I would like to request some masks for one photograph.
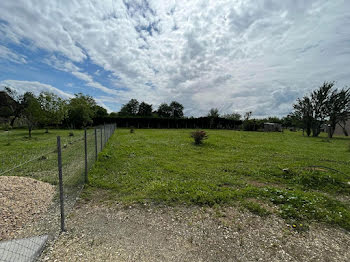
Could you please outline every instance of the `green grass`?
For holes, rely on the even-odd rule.
[[[25,129],[14,129],[9,132],[4,131],[0,131],[0,174],[8,170],[12,170],[2,175],[28,176],[39,180],[53,184],[58,184],[57,151],[57,142],[56,137],[61,135],[62,154],[64,177],[64,183],[74,185],[81,182],[81,176],[77,175],[78,170],[80,173],[83,166],[84,157],[83,144],[83,130],[73,130],[51,129],[48,134],[42,129],[33,130],[32,134],[32,138],[28,138],[28,131]],[[74,136],[69,136],[69,132],[73,132]],[[41,155],[46,155],[42,158],[36,158]],[[34,158],[36,160],[26,163]]]
[[[268,215],[270,212],[259,206],[259,202],[275,206],[278,214],[285,219],[298,222],[303,221],[316,221],[338,225],[350,231],[350,209],[348,200],[350,195],[350,154],[348,150],[349,138],[336,137],[329,141],[322,136],[318,138],[304,137],[299,133],[288,132],[276,133],[243,132],[226,130],[207,130],[209,137],[202,145],[196,147],[189,136],[190,130],[137,130],[132,134],[126,129],[121,129],[114,134],[99,157],[89,176],[91,186],[84,194],[93,196],[94,188],[107,189],[111,198],[124,202],[147,202],[173,204],[218,205],[227,205],[239,203],[250,211],[262,215]]]

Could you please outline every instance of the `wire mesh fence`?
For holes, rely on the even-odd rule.
[[[102,151],[108,140],[115,130],[116,125],[110,124],[96,127],[92,129],[87,129],[77,135],[72,134],[57,137],[57,141],[50,141],[40,148],[24,154],[20,150],[1,156],[0,177],[0,262],[17,261],[31,261],[36,256],[46,241],[46,237],[55,238],[58,233],[65,230],[65,219],[72,209],[84,185],[88,180],[88,172],[97,159],[98,154]],[[61,180],[58,178],[61,173]]]

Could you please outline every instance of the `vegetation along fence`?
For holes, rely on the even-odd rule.
[[[202,128],[210,129],[208,128],[219,129],[239,129],[242,124],[242,120],[234,120],[217,117],[215,118],[208,117],[190,118],[164,118],[142,117],[106,117],[102,118],[94,119],[94,123],[116,123],[118,127],[127,127],[127,128],[132,126],[136,128],[173,128],[190,129]]]
[[[0,152],[4,152],[0,159],[0,258],[0,262],[15,261],[26,261],[32,259],[32,256],[38,253],[33,250],[39,250],[39,246],[44,242],[45,238],[54,239],[57,234],[66,230],[66,223],[65,219],[74,205],[84,185],[88,180],[88,172],[96,160],[100,151],[102,151],[108,140],[117,127],[114,123],[83,130],[65,131],[60,130],[56,140],[52,137],[34,148],[25,148],[25,137],[16,138],[24,144],[10,146]]]

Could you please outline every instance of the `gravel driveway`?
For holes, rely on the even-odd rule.
[[[11,176],[0,176],[0,240],[12,239],[18,237],[20,232],[26,225],[34,222],[40,220],[47,210],[50,205],[55,194],[55,187],[47,183],[41,182],[31,178]]]
[[[70,216],[67,222],[68,231],[60,236],[53,246],[50,246],[42,256],[41,261],[270,261],[350,261],[350,234],[338,228],[333,228],[322,225],[312,225],[307,232],[299,233],[294,230],[283,220],[275,216],[263,218],[248,212],[241,211],[234,207],[219,208],[183,207],[175,207],[148,205],[141,205],[127,206],[113,202],[103,202],[97,200],[88,202],[79,201],[74,212]]]

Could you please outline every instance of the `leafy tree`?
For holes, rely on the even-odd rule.
[[[346,123],[349,118],[350,118],[349,116],[343,119],[338,123],[339,125],[342,129],[345,136],[349,136],[348,132],[346,128]],[[333,134],[332,135],[333,137]]]
[[[11,127],[13,127],[14,123],[15,120],[21,116],[23,110],[23,106],[21,105],[21,101],[20,101],[23,97],[19,96],[16,91],[8,87],[4,87],[4,91],[0,92],[0,116],[8,119],[10,122]]]
[[[169,106],[170,106],[171,110],[171,117],[174,118],[182,118],[184,116],[183,111],[184,108],[183,105],[175,101],[172,101]]]
[[[302,120],[298,115],[294,113],[291,113],[281,119],[283,127],[295,127],[302,128],[303,126]]]
[[[118,114],[117,112],[111,112],[109,115],[109,117],[114,118],[115,118],[119,115]]]
[[[317,137],[320,134],[321,130],[321,125],[324,123],[327,116],[327,107],[329,100],[330,92],[334,85],[334,82],[324,82],[322,86],[321,86],[316,90],[311,93],[311,98],[310,100],[312,108],[312,132],[313,136]]]
[[[302,120],[303,128],[306,129],[307,135],[310,136],[312,129],[312,136],[319,136],[321,129],[321,125],[328,121],[333,131],[330,135],[332,136],[335,128],[337,124],[341,124],[346,121],[346,119],[350,110],[350,89],[333,90],[334,82],[325,82],[319,88],[311,93],[310,97],[306,95],[303,99],[298,99],[296,104],[294,106],[294,115],[298,118]]]
[[[24,116],[27,123],[28,129],[28,134],[30,139],[33,136],[31,135],[33,127],[37,125],[41,118],[43,114],[43,111],[41,107],[40,103],[33,93],[29,92],[26,92],[23,96],[21,103],[23,107],[22,115]]]
[[[57,126],[60,125],[67,114],[67,108],[66,101],[56,95],[52,93],[46,92],[41,92],[38,98],[42,111],[42,114],[40,118],[39,122],[46,127],[46,132],[48,132],[48,127],[49,125],[53,125]]]
[[[144,103],[146,102],[141,102],[139,106],[138,113],[139,116],[152,116],[152,105],[150,104]]]
[[[244,115],[244,121],[248,121],[252,115],[252,111],[248,111],[250,112],[246,112]]]
[[[71,125],[76,128],[86,127],[88,125],[93,123],[93,118],[95,113],[94,108],[95,110],[96,103],[94,99],[90,96],[88,95],[84,95],[81,93],[77,94],[75,94],[75,97],[70,99],[68,106],[68,120]]]
[[[208,114],[208,117],[213,118],[217,118],[221,115],[219,115],[219,110],[216,108],[211,108]]]
[[[306,130],[307,136],[310,136],[311,132],[312,125],[313,119],[313,110],[310,98],[305,96],[301,99],[297,98],[297,103],[293,105],[295,112],[294,110],[294,115],[298,118],[302,120],[303,126],[303,130]]]
[[[164,103],[162,103],[158,108],[157,112],[160,118],[161,117],[167,118],[170,117],[172,114],[172,109],[168,104]]]
[[[235,120],[237,121],[241,120],[242,116],[241,114],[237,113],[232,113],[230,114],[225,114],[223,117],[223,118],[231,120]]]
[[[108,113],[106,109],[105,108],[98,105],[96,105],[93,107],[94,113],[94,118],[100,119],[103,118],[108,117],[109,114]]]
[[[342,127],[345,135],[348,135],[346,130],[345,127],[345,123],[347,120],[349,116],[350,108],[350,90],[349,88],[347,89],[343,89],[339,91],[337,90],[333,90],[328,101],[327,100],[326,112],[329,118],[329,123],[331,127],[332,133],[331,131],[330,135],[332,138],[336,125],[338,124]]]
[[[123,105],[119,113],[120,115],[125,116],[136,116],[138,112],[139,108],[139,102],[135,99],[131,99],[127,104]]]

